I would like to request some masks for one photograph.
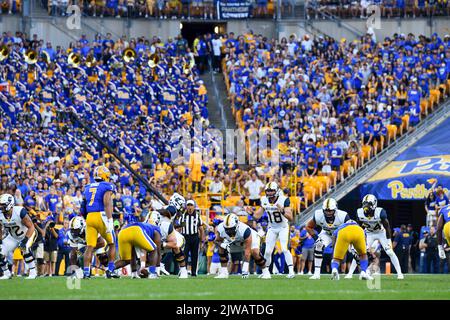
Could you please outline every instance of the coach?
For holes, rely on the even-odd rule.
[[[185,238],[185,256],[187,260],[190,254],[191,260],[191,275],[196,277],[197,273],[197,267],[199,251],[201,240],[203,243],[204,237],[203,222],[201,218],[200,211],[196,206],[194,200],[188,200],[186,203],[186,211],[182,216],[180,222],[182,228],[181,232]]]

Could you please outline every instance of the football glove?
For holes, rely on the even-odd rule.
[[[440,259],[446,259],[446,257],[444,249],[442,245],[438,245],[438,252]]]
[[[19,248],[24,252],[26,251],[27,247],[28,238],[26,237],[22,240],[21,241],[19,245]]]
[[[225,241],[221,243],[220,246],[222,248],[227,251],[229,251],[230,247],[230,243]]]

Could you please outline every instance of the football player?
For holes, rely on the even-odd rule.
[[[118,243],[120,260],[115,262],[115,267],[116,269],[124,267],[129,264],[134,265],[136,264],[136,258],[138,257],[141,262],[141,268],[140,273],[144,272],[146,266],[149,265],[148,272],[151,279],[157,278],[156,266],[160,264],[161,252],[160,254],[161,242],[161,231],[159,227],[148,223],[137,222],[126,225],[118,234]]]
[[[378,240],[393,264],[397,272],[397,279],[404,279],[398,258],[392,248],[392,244],[391,237],[392,239],[391,230],[386,211],[382,208],[377,206],[377,200],[375,196],[371,194],[367,194],[363,199],[362,203],[362,207],[357,209],[357,218],[356,220],[361,227],[365,229],[367,240],[367,244],[370,248],[373,243]],[[354,271],[355,271],[357,264],[356,260],[354,259],[351,265],[348,273],[345,278],[351,278]]]
[[[323,257],[323,252],[326,247],[332,243],[332,235],[335,230],[349,219],[347,212],[338,209],[336,200],[332,198],[328,198],[324,202],[321,210],[316,210],[311,220],[307,223],[306,228],[307,232],[315,239],[314,250],[314,274],[309,279],[315,280],[320,279],[320,274]],[[318,235],[315,229],[318,225],[322,229]]]
[[[21,206],[15,206],[15,202],[14,197],[10,194],[4,194],[0,196],[0,267],[3,271],[3,275],[0,280],[11,279],[12,275],[7,266],[7,259],[11,260],[13,252],[16,248],[20,248],[21,251],[29,272],[27,279],[35,279],[37,275],[34,258],[32,254],[31,247],[38,236],[33,223],[26,209]],[[5,230],[7,235],[4,239],[3,230]]]
[[[227,267],[228,259],[228,254],[230,251],[230,245],[233,244],[241,246],[244,252],[244,261],[242,267],[242,278],[248,278],[249,272],[249,261],[252,256],[255,262],[262,270],[261,279],[270,279],[271,276],[267,266],[265,258],[261,256],[260,249],[260,238],[256,231],[240,221],[236,214],[228,214],[222,222],[216,227],[216,242],[219,246],[219,254],[221,266],[219,273],[220,274],[214,278],[228,278],[228,271]]]
[[[159,226],[161,231],[161,235],[162,247],[163,253],[170,251],[172,251],[176,260],[180,267],[180,273],[179,278],[184,279],[188,278],[188,273],[186,267],[184,252],[184,248],[185,240],[183,236],[179,232],[175,230],[173,224],[169,218],[161,215],[158,211],[153,211],[149,216],[147,222],[153,225]]]
[[[75,216],[70,220],[69,225],[69,229],[67,234],[69,239],[68,243],[71,248],[70,257],[70,261],[72,267],[78,265],[78,254],[86,249],[86,239],[85,241],[86,234],[86,223],[83,217],[79,216]],[[97,244],[94,249],[96,255],[99,254],[98,250],[106,247],[106,243],[104,239],[98,234]]]
[[[450,205],[446,205],[439,210],[439,216],[437,224],[438,251],[439,256],[442,260],[446,258],[445,252],[443,246],[443,236],[442,238],[443,233],[447,242],[448,246],[450,246]]]
[[[261,199],[261,206],[253,215],[255,219],[259,219],[266,211],[269,221],[266,237],[266,246],[264,256],[267,266],[270,266],[273,250],[278,239],[280,242],[282,251],[284,255],[289,271],[287,278],[291,278],[295,277],[292,255],[288,248],[289,236],[289,221],[292,221],[293,217],[290,205],[290,199],[283,194],[276,182],[269,182],[265,188],[265,195]]]
[[[112,195],[116,188],[109,181],[111,174],[108,168],[104,166],[97,166],[94,171],[94,177],[95,183],[91,183],[85,186],[83,197],[83,202],[81,206],[81,211],[86,218],[86,249],[84,255],[84,278],[90,278],[90,265],[94,249],[97,245],[99,233],[108,245],[108,269],[106,273],[107,278],[116,278],[119,276],[114,273],[114,266],[115,248],[113,236],[114,232],[112,212],[113,212]]]
[[[342,224],[333,232],[332,243],[334,248],[332,261],[331,265],[332,269],[332,280],[339,280],[339,271],[338,271],[340,264],[349,248],[351,244],[359,257],[361,271],[360,276],[360,280],[372,280],[371,276],[367,274],[368,260],[366,248],[367,248],[366,244],[364,231],[358,224],[358,223],[352,220],[349,220]]]

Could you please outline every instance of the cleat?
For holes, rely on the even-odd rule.
[[[294,273],[289,273],[286,277],[286,278],[291,279],[295,277],[297,275]]]
[[[182,279],[187,279],[188,277],[188,275],[187,271],[181,271],[179,277],[177,278]]]
[[[365,272],[363,271],[361,271],[359,278],[361,280],[373,280],[373,278]]]
[[[31,280],[36,279],[37,277],[37,273],[35,269],[34,269],[30,271],[28,277],[27,277],[24,279]]]
[[[339,273],[337,269],[333,269],[332,272],[332,274],[331,279],[334,280],[339,280],[340,278]]]
[[[260,278],[263,279],[271,279],[271,275],[268,269],[266,269],[268,268],[264,269]]]
[[[10,271],[6,271],[4,272],[2,277],[0,277],[0,280],[7,280],[12,278],[12,275]]]
[[[165,268],[164,264],[160,264],[160,272],[165,275],[170,275],[170,274]]]
[[[346,275],[345,275],[344,279],[352,279],[352,274],[348,274]]]
[[[117,273],[113,272],[109,271],[111,270],[106,270],[105,274],[106,278],[110,279],[115,278],[120,278],[120,277]]]
[[[397,275],[397,279],[399,280],[403,280],[404,279],[404,275],[401,273]]]
[[[319,280],[320,278],[320,274],[318,275],[315,274],[310,277],[308,278],[311,280]]]

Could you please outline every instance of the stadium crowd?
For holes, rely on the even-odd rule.
[[[186,41],[179,36],[164,43],[158,38],[112,39],[110,35],[89,40],[84,37],[67,48],[55,48],[34,36],[29,40],[24,33],[3,33],[0,44],[7,46],[9,53],[0,63],[0,104],[2,111],[0,126],[0,191],[13,193],[17,204],[27,206],[41,230],[41,241],[36,243],[47,266],[41,273],[53,274],[57,268],[54,264],[65,257],[64,231],[69,219],[79,212],[83,187],[90,181],[93,166],[105,164],[113,171],[112,180],[117,188],[114,202],[116,227],[135,221],[143,209],[160,205],[97,141],[88,137],[78,122],[69,122],[67,112],[73,112],[144,176],[166,195],[178,191],[193,200],[193,193],[207,189],[214,194],[223,193],[218,202],[231,195],[239,199],[232,210],[241,214],[242,218],[263,234],[267,217],[254,221],[245,213],[243,200],[256,203],[263,186],[269,178],[279,181],[286,193],[303,198],[302,183],[292,189],[292,177],[317,178],[319,174],[335,173],[340,180],[343,161],[356,155],[356,163],[360,162],[359,149],[378,141],[381,145],[387,141],[387,125],[401,127],[406,119],[408,127],[414,127],[420,120],[422,102],[428,99],[435,87],[446,83],[450,73],[450,37],[441,38],[434,34],[432,38],[398,35],[377,45],[368,36],[351,43],[325,38],[282,39],[280,43],[250,33],[236,38],[232,33],[217,37],[200,37],[198,46],[191,51]],[[170,154],[179,142],[179,132],[188,132],[192,138],[201,136],[201,127],[208,127],[207,92],[198,75],[199,71],[193,62],[203,47],[206,60],[219,48],[221,57],[225,57],[224,69],[232,102],[241,127],[247,131],[272,127],[280,130],[281,166],[259,166],[247,172],[236,163],[225,165],[216,158],[208,162],[201,162],[201,147],[209,154],[215,153],[215,137],[206,134],[197,142],[198,148],[181,155],[190,161],[181,165],[174,164]],[[295,254],[298,272],[303,271],[302,264],[310,268],[309,253],[305,251],[305,260],[300,258],[301,246],[308,237],[302,228],[293,228],[291,248]],[[209,236],[202,239],[211,263],[217,258]],[[274,261],[283,270],[283,255],[279,252]],[[150,168],[146,163],[146,155],[150,155]]]
[[[373,14],[368,9],[374,5],[378,6],[381,17],[388,18],[397,17],[408,18],[438,16],[450,16],[450,2],[447,0],[363,0],[359,1],[349,0],[306,0],[306,6],[307,18],[310,19],[326,18],[327,15],[339,16],[341,18],[366,18]]]

